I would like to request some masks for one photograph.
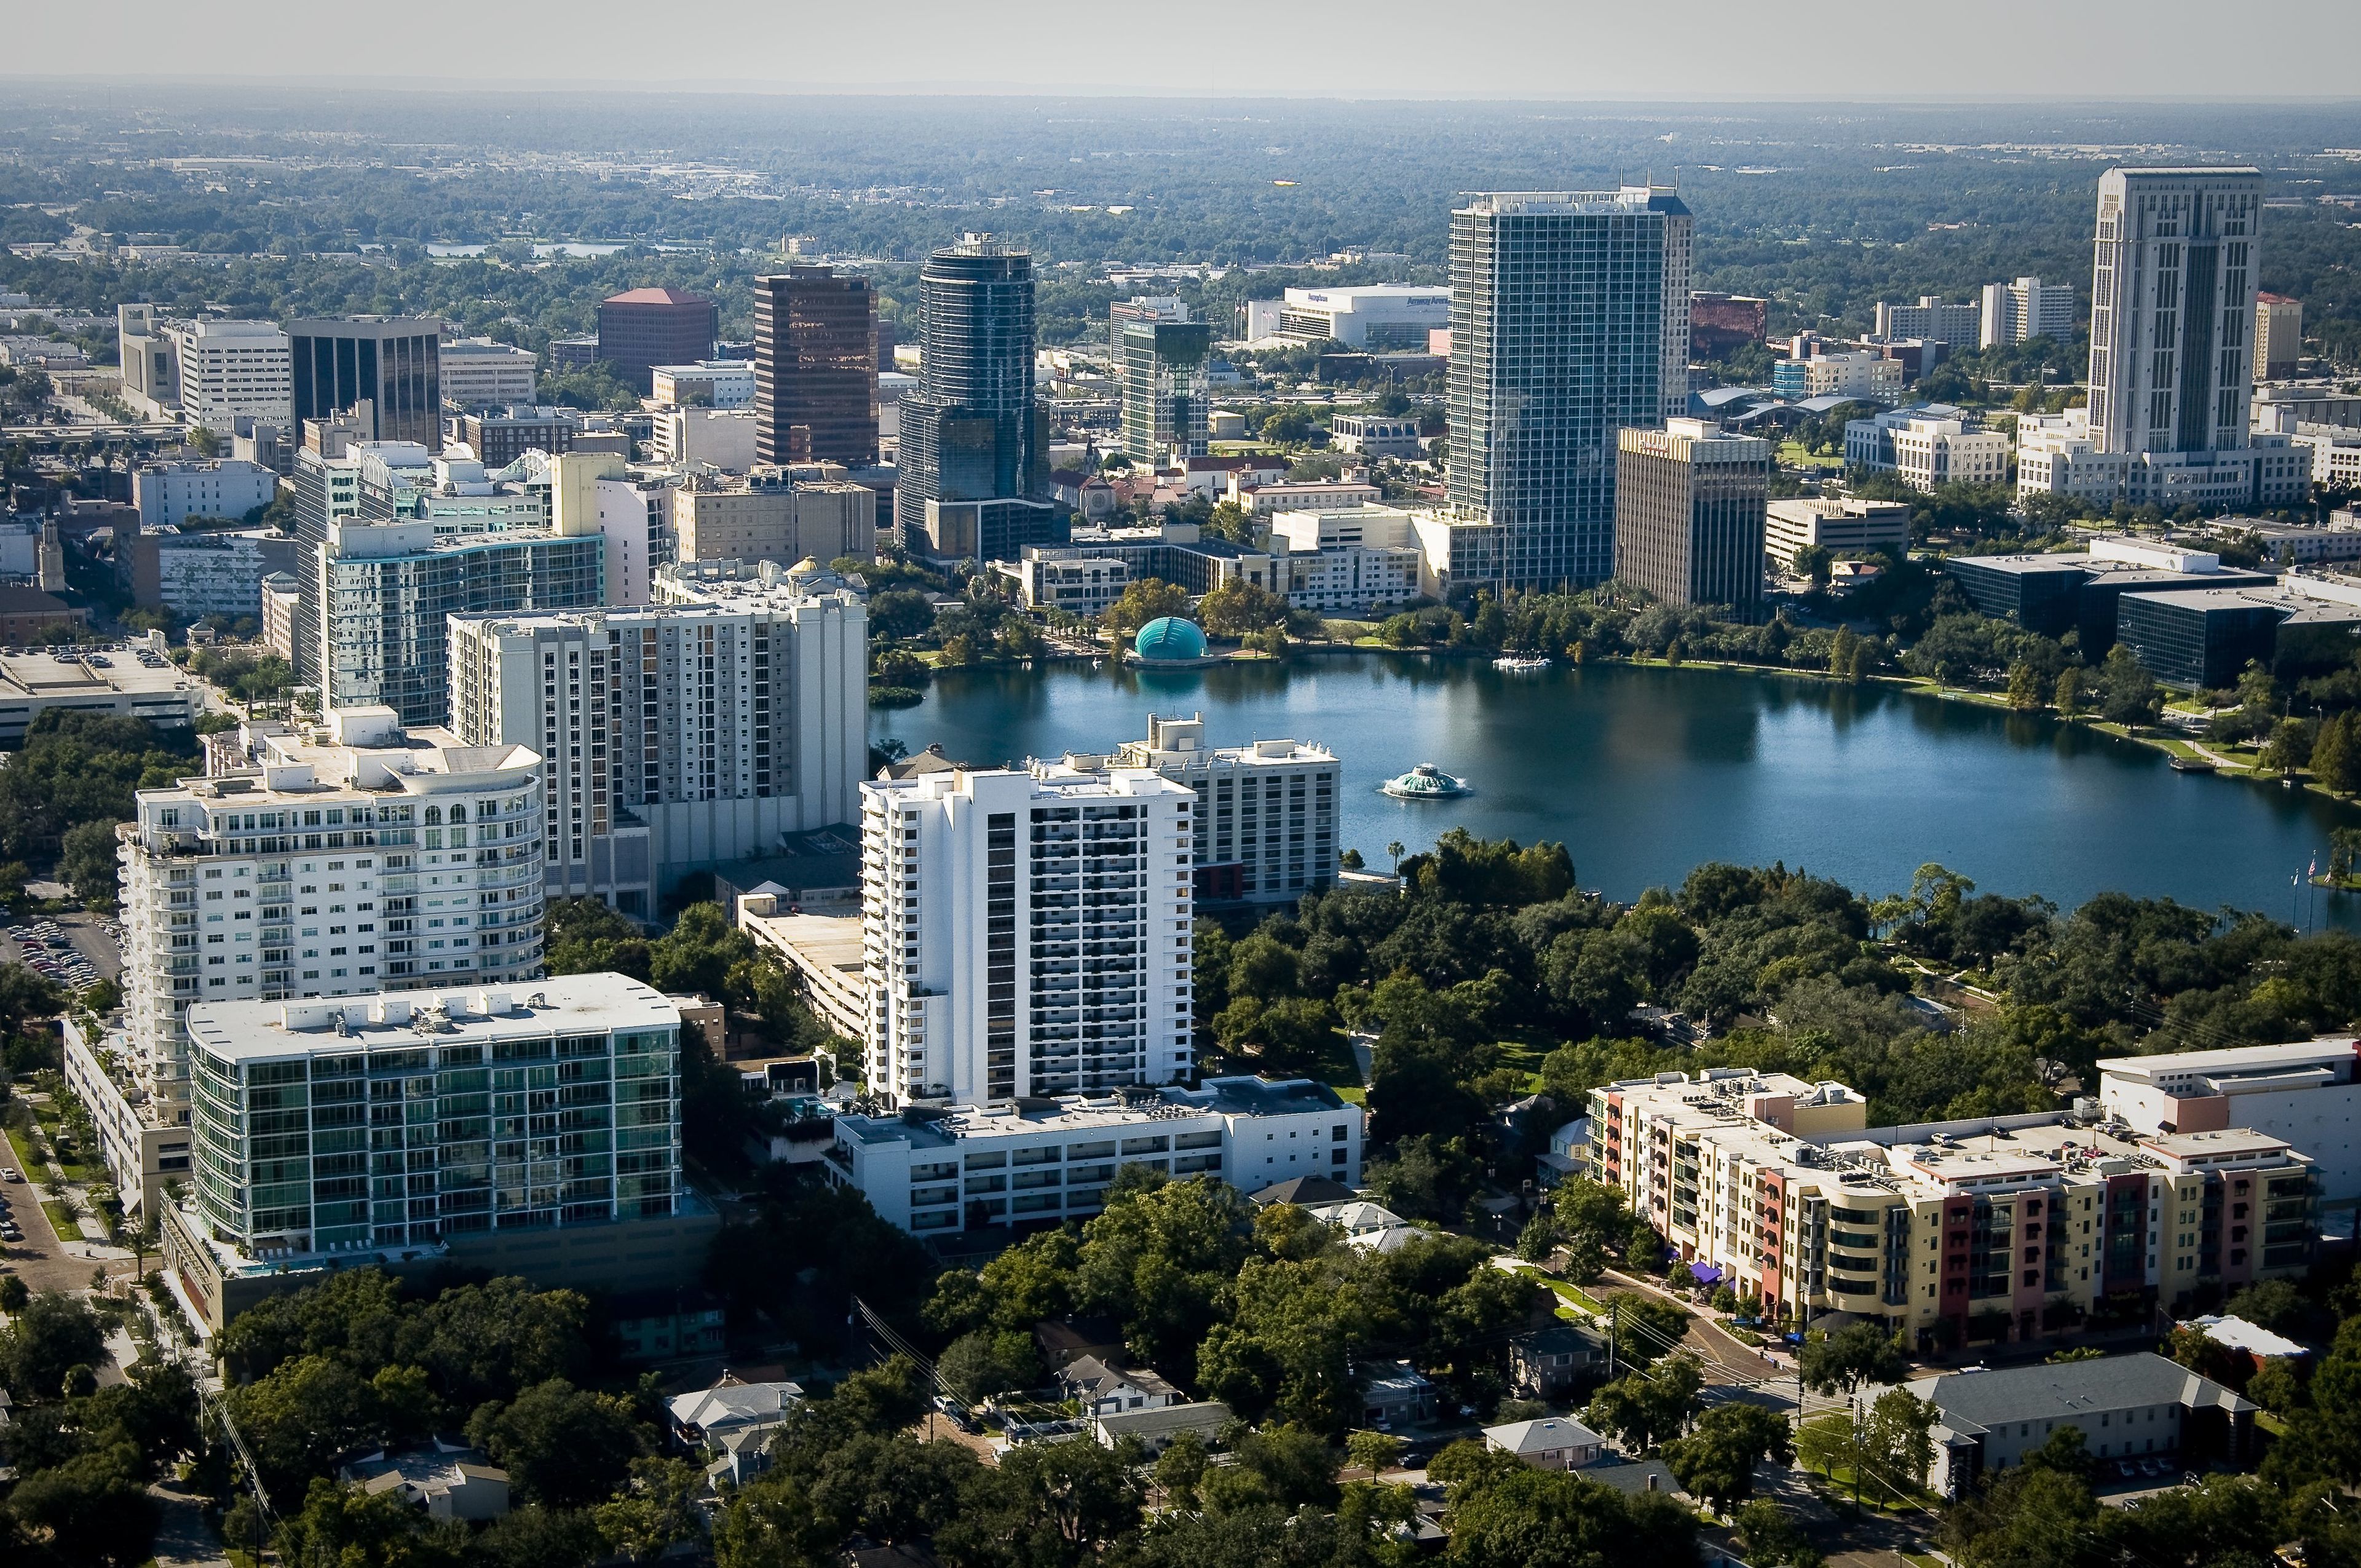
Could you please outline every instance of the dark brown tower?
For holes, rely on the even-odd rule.
[[[837,275],[825,266],[790,266],[785,272],[757,277],[754,283],[756,458],[763,464],[834,460],[856,467],[875,463],[879,453],[876,297],[866,278]]]

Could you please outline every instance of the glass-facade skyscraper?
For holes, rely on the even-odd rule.
[[[1030,255],[985,235],[969,235],[959,244],[935,251],[921,272],[922,351],[921,389],[901,400],[900,472],[895,491],[896,530],[909,547],[938,558],[1013,559],[1025,543],[1054,542],[1056,511],[1040,497],[1045,488],[1046,422],[1034,401],[1035,302]]]
[[[1686,410],[1687,326],[1692,235],[1691,214],[1672,192],[1645,186],[1605,192],[1480,193],[1453,214],[1450,258],[1452,349],[1449,377],[1449,503],[1462,516],[1488,519],[1500,528],[1500,583],[1530,590],[1584,587],[1612,576],[1618,431],[1656,425]]]

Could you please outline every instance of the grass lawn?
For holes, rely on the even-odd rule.
[[[8,1130],[7,1140],[14,1157],[12,1163],[26,1175],[27,1181],[38,1181],[47,1168],[31,1158],[21,1135],[13,1128]]]
[[[1799,443],[1789,441],[1781,444],[1776,454],[1778,463],[1789,465],[1802,465],[1840,471],[1844,466],[1843,457],[1831,455],[1815,455],[1806,454]]]
[[[41,1207],[60,1242],[82,1240],[77,1219],[68,1212],[61,1202],[52,1200],[43,1201]]]
[[[1557,1038],[1529,1031],[1520,1036],[1499,1040],[1496,1045],[1502,1066],[1515,1069],[1525,1075],[1526,1092],[1537,1091],[1541,1087],[1541,1068],[1543,1058],[1561,1043]]]
[[[1331,1042],[1312,1075],[1333,1088],[1343,1101],[1356,1105],[1366,1105],[1367,1093],[1356,1058],[1343,1032],[1332,1034]]]

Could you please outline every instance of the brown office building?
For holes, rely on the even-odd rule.
[[[1743,620],[1759,620],[1763,602],[1765,518],[1772,445],[1760,438],[1729,434],[1700,420],[1674,419],[1662,429],[1620,429],[1616,473],[1615,576],[1670,604],[1728,606]]]
[[[652,391],[652,369],[653,366],[693,363],[711,357],[718,331],[718,312],[711,300],[664,287],[644,287],[625,291],[603,301],[598,311],[598,359],[611,364],[620,378],[643,395]]]
[[[792,265],[785,271],[754,280],[756,460],[771,466],[827,460],[854,466],[874,464],[879,452],[877,322],[875,294],[865,277],[836,275],[829,267]]]
[[[1719,358],[1740,346],[1766,341],[1768,300],[1711,291],[1693,291],[1690,297],[1690,352],[1694,358]]]

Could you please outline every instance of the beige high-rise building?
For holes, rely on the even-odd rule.
[[[2296,373],[2301,349],[2303,308],[2301,300],[2266,292],[2257,294],[2253,377],[2257,382],[2291,378]]]
[[[1680,417],[1662,430],[1620,430],[1616,476],[1615,576],[1668,603],[1728,606],[1742,619],[1754,619],[1763,598],[1765,510],[1772,447],[1762,438],[1726,433],[1702,421]]]
[[[870,559],[875,553],[876,493],[840,477],[840,469],[817,465],[807,470],[761,466],[746,477],[697,475],[681,488],[674,499],[679,559],[686,561],[772,561],[789,565],[808,557],[824,564],[847,554]]]

